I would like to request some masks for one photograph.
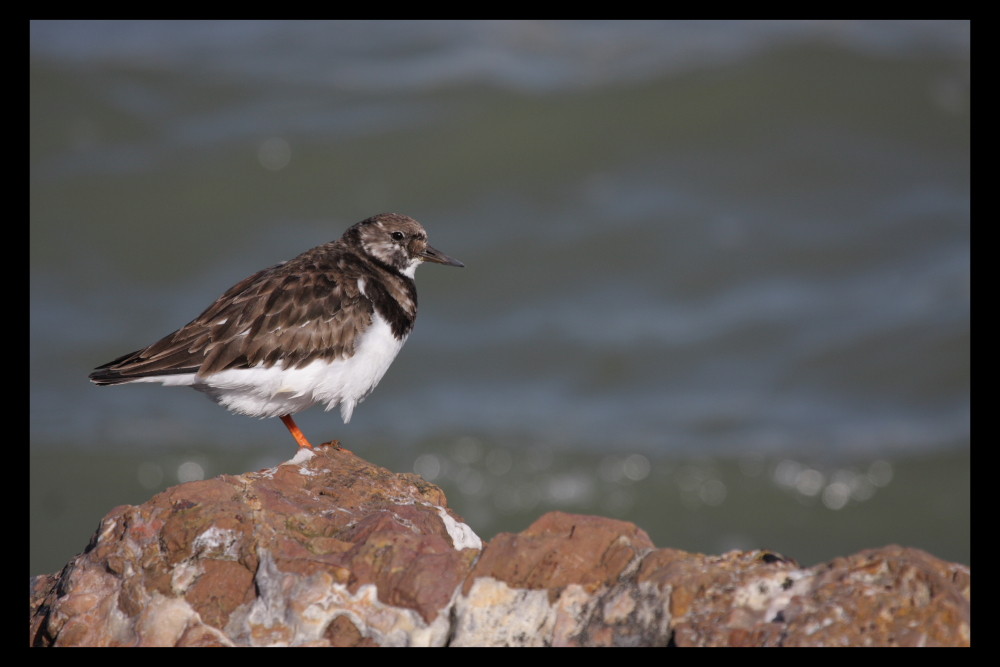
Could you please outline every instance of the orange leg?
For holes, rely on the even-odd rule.
[[[313,447],[294,421],[291,415],[285,415],[280,417],[281,420],[298,443],[299,447],[313,449]]]

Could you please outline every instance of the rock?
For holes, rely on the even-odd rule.
[[[183,484],[166,490],[143,505],[117,507],[103,519],[89,546],[58,573],[33,578],[29,606],[29,644],[37,646],[236,646],[313,645],[321,646],[672,645],[968,645],[970,641],[970,569],[913,549],[892,546],[863,552],[806,569],[776,554],[758,550],[711,556],[654,547],[646,533],[629,522],[557,512],[546,514],[522,533],[498,535],[486,546],[450,508],[441,490],[413,474],[393,474],[340,449],[322,446],[274,469]]]

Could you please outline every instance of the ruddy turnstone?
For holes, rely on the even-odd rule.
[[[313,448],[291,417],[319,402],[329,410],[339,404],[343,422],[348,423],[356,406],[374,389],[400,350],[413,327],[418,308],[414,273],[423,261],[461,267],[465,265],[428,245],[426,232],[416,220],[401,214],[379,214],[351,226],[339,240],[317,246],[293,259],[255,273],[229,289],[193,321],[155,343],[98,367],[89,377],[97,385],[147,382],[194,387],[234,413],[262,418],[279,417],[301,447]]]

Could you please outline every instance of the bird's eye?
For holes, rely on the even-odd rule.
[[[404,240],[405,236],[402,232],[398,231],[391,232],[391,236],[394,240],[399,241]]]

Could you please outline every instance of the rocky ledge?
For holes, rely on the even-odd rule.
[[[546,514],[520,534],[501,534],[485,545],[450,508],[441,490],[413,474],[394,474],[341,449],[322,447],[269,470],[183,484],[163,491],[142,506],[118,506],[104,518],[86,550],[57,573],[32,579],[29,613],[29,644],[36,646],[404,646],[533,646],[562,645],[619,646],[966,645],[970,643],[970,569],[915,549],[892,546],[862,552],[808,569],[768,551],[732,552],[715,557],[654,546],[644,531],[628,522],[556,512]]]

